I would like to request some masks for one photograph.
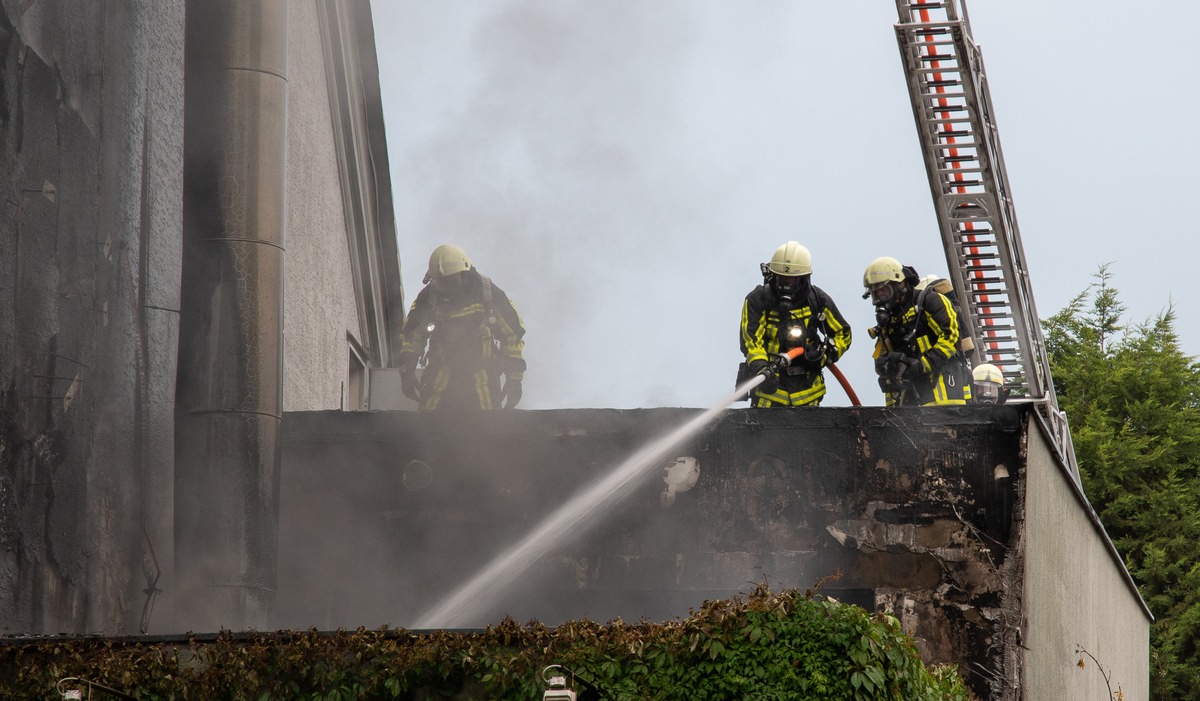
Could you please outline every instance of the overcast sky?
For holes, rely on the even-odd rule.
[[[708,406],[730,392],[739,360],[738,323],[743,296],[761,281],[757,265],[789,238],[802,242],[814,254],[813,282],[831,295],[854,329],[854,345],[839,364],[865,405],[882,404],[870,360],[873,308],[861,298],[862,271],[875,256],[893,255],[925,274],[947,271],[895,38],[896,4],[888,1],[510,0],[447,3],[424,0],[372,0],[406,303],[414,299],[433,247],[457,242],[515,302],[527,326],[525,408]],[[1133,320],[1152,318],[1174,303],[1183,351],[1200,356],[1199,223],[1189,212],[1198,200],[1200,156],[1200,2],[1176,0],[1139,8],[1114,1],[976,0],[968,5],[975,40],[981,45],[1038,313],[1048,318],[1089,285],[1106,262]],[[846,395],[829,376],[828,406],[849,405]]]

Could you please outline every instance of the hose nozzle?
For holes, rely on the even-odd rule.
[[[778,369],[784,369],[790,366],[791,362],[804,354],[804,346],[798,346],[775,356],[774,360],[775,364]]]

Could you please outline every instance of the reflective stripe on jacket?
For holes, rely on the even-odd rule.
[[[423,356],[426,366],[420,377],[421,399],[419,410],[427,411],[439,408],[494,408],[493,398],[498,392],[500,375],[520,381],[526,366],[523,355],[525,329],[515,306],[502,290],[487,278],[469,270],[462,275],[473,275],[464,291],[453,299],[439,298],[434,283],[423,288],[411,306],[401,332],[400,368],[415,368]]]
[[[746,296],[743,306],[740,328],[740,346],[747,363],[769,359],[786,350],[780,342],[780,326],[792,323],[802,324],[811,333],[828,340],[825,360],[820,367],[798,363],[799,374],[780,373],[779,387],[772,394],[755,390],[753,405],[759,407],[818,405],[826,392],[821,367],[839,360],[851,344],[851,329],[831,298],[820,288],[813,285],[807,299],[800,299],[785,317],[781,316],[775,294],[768,286],[759,285]]]
[[[890,392],[885,394],[886,405],[964,405],[971,397],[970,379],[965,360],[959,351],[959,322],[953,304],[946,296],[933,290],[927,290],[918,295],[912,304],[899,315],[893,315],[877,339],[874,357],[879,358],[891,351],[899,352],[921,361],[922,377],[902,392]]]

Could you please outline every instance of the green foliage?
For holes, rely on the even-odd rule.
[[[173,644],[91,639],[11,645],[0,650],[0,698],[58,698],[54,684],[63,677],[81,677],[144,699],[227,699],[231,701],[389,699],[539,699],[544,689],[541,673],[547,665],[558,664],[575,675],[577,692],[591,684],[609,700],[628,699],[833,699],[851,701],[967,701],[972,698],[954,668],[925,669],[912,643],[894,618],[830,600],[818,600],[789,591],[777,594],[762,586],[745,598],[709,602],[685,619],[662,624],[572,621],[551,629],[535,622],[522,626],[511,619],[477,633],[417,635],[403,630],[362,630],[325,635],[315,632],[235,635],[225,632],[211,641]]]
[[[1126,563],[1156,619],[1151,629],[1152,697],[1159,699],[1200,699],[1200,507],[1200,364],[1179,349],[1171,308],[1146,323],[1123,326],[1124,309],[1106,268],[1101,267],[1095,283],[1044,324],[1052,372],[1060,406],[1068,416],[1085,492]]]

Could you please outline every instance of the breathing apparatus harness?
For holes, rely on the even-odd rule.
[[[789,291],[780,290],[776,281],[776,274],[770,271],[767,263],[760,263],[760,270],[764,279],[763,284],[779,316],[779,322],[777,339],[781,354],[800,346],[821,348],[827,356],[833,346],[823,334],[826,310],[815,293],[809,276],[802,276],[801,289],[795,291],[802,294],[811,312],[808,321],[792,319],[791,312],[796,306],[795,295]],[[807,371],[802,365],[789,365],[781,370],[790,375],[802,374]]]
[[[484,322],[491,331],[494,345],[499,343],[498,334],[499,320],[493,307],[493,287],[491,279],[479,273],[475,268],[471,267],[468,271],[459,274],[472,277],[468,280],[477,280],[479,284],[480,295],[484,309]],[[418,360],[418,368],[427,366],[429,352],[433,349],[434,344],[431,342]],[[433,301],[434,312],[432,316],[436,319],[438,307],[450,301],[436,294]],[[437,328],[436,322],[431,321],[427,327],[427,331],[431,339]],[[470,289],[462,289],[461,294],[470,294]]]
[[[893,320],[892,309],[908,309],[908,304],[881,304],[876,307],[877,326],[869,329],[869,336],[882,339],[884,353],[876,359],[880,387],[886,392],[897,392],[905,390],[912,382],[903,378],[904,367],[912,361],[907,350],[912,348],[912,342],[916,338],[924,311],[924,302],[930,290],[936,290],[934,281],[918,289],[914,286],[920,282],[920,277],[912,266],[903,266],[904,282],[907,287],[906,295],[916,294],[913,306],[914,312],[912,320],[903,328],[889,334]],[[970,354],[974,347],[973,339],[964,334],[964,326],[960,316],[959,323],[960,340],[954,354],[949,358],[949,362],[960,362],[970,371]],[[947,297],[952,306],[958,306],[952,292]],[[892,339],[897,340],[901,347],[896,349]]]

